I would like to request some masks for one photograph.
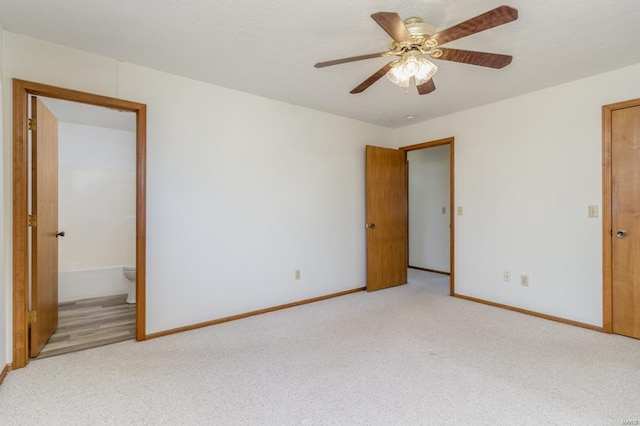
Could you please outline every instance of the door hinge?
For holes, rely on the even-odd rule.
[[[28,130],[35,131],[36,129],[36,118],[30,118],[28,121]]]
[[[31,326],[31,324],[35,324],[37,320],[37,311],[32,311],[28,312],[28,322]]]
[[[28,226],[31,227],[36,227],[37,225],[37,218],[35,214],[31,215],[28,215]]]

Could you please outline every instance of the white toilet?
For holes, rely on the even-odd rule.
[[[136,304],[136,266],[123,266],[123,272],[124,276],[128,279],[130,283],[128,296],[127,297],[126,302],[130,304]]]

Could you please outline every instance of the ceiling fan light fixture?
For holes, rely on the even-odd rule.
[[[411,59],[406,60],[402,66],[402,71],[405,75],[412,76],[416,75],[420,69],[420,65],[418,61],[413,58],[409,58]]]
[[[437,67],[423,57],[420,51],[412,50],[403,54],[402,58],[394,63],[391,69],[386,75],[389,80],[400,87],[407,88],[412,78],[414,78],[417,85],[423,84],[433,77],[437,70]]]
[[[407,88],[412,76],[405,73],[403,65],[401,60],[398,60],[386,74],[387,78],[392,82],[397,85],[401,87]]]
[[[349,92],[353,94],[361,93],[386,75],[389,80],[404,89],[405,95],[412,79],[416,82],[418,95],[425,95],[433,92],[436,88],[432,78],[437,71],[437,67],[422,56],[436,59],[486,67],[496,69],[500,69],[510,64],[513,58],[509,55],[442,47],[441,46],[459,39],[514,21],[518,19],[518,10],[508,6],[499,6],[484,13],[445,29],[437,32],[435,28],[417,17],[408,18],[403,21],[396,12],[375,12],[370,16],[392,39],[386,51],[315,63],[316,68],[382,57],[395,57],[399,58],[388,63]]]
[[[421,57],[422,60],[418,72],[414,76],[415,81],[416,85],[420,85],[425,83],[433,77],[437,71],[437,66],[429,61]]]

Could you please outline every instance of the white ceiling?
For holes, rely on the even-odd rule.
[[[640,0],[371,0],[363,1],[326,0],[320,1],[288,0],[261,1],[215,0],[1,0],[0,5],[0,23],[3,29],[133,63],[258,95],[389,127],[399,127],[640,62]],[[441,30],[503,4],[519,9],[517,21],[451,43],[446,46],[514,55],[512,64],[501,70],[434,60],[440,69],[434,78],[437,91],[420,97],[413,89],[407,94],[384,78],[361,94],[352,95],[348,92],[389,60],[380,58],[319,69],[312,67],[317,62],[386,50],[390,37],[368,16],[377,11],[396,11],[403,18],[419,16]],[[406,115],[415,115],[415,120],[407,121]]]

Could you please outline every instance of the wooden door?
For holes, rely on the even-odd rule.
[[[31,311],[36,314],[31,320],[30,357],[37,356],[57,327],[58,321],[58,248],[57,244],[58,212],[58,123],[56,118],[38,98],[32,97],[32,116],[35,120],[35,124],[32,128],[32,216],[35,216],[35,225],[32,224],[32,269],[31,292]]]
[[[611,122],[612,199],[612,332],[640,339],[640,166],[640,106],[612,110]]]
[[[370,146],[366,146],[366,201],[367,281],[367,291],[373,291],[407,283],[407,170],[406,155],[404,151]]]

